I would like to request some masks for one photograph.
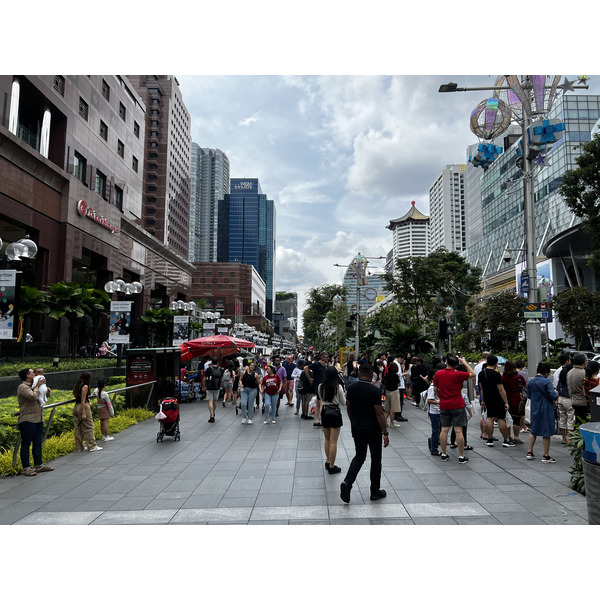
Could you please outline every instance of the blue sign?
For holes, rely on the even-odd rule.
[[[529,282],[529,274],[522,271],[521,276],[521,280],[520,293],[521,295],[525,295],[529,294],[530,289]]]

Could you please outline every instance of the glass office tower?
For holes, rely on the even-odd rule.
[[[254,265],[266,285],[266,318],[272,320],[274,298],[276,231],[276,211],[274,203],[263,194],[258,178],[232,178],[230,184],[230,193],[225,195],[219,206],[218,262],[237,262]]]

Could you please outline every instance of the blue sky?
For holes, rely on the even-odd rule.
[[[497,76],[426,75],[388,76],[197,76],[177,74],[185,103],[192,116],[192,138],[198,145],[222,149],[230,159],[232,177],[259,177],[263,191],[277,206],[277,247],[276,290],[297,291],[302,311],[305,292],[311,287],[341,282],[344,271],[333,264],[348,264],[358,251],[367,256],[385,256],[391,247],[391,233],[385,225],[407,212],[413,200],[423,213],[429,214],[428,191],[444,165],[467,162],[466,147],[478,141],[468,126],[471,109],[493,93],[481,91],[449,94],[438,94],[440,84],[454,81],[465,87],[493,86]],[[600,78],[591,76],[588,94],[600,88]],[[384,261],[371,261],[374,268],[382,266]]]

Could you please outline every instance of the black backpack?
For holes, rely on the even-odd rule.
[[[220,367],[214,367],[210,366],[206,371],[205,376],[206,374],[206,390],[216,390],[220,389],[221,385],[221,381],[223,373]]]
[[[304,370],[303,370],[299,380],[299,389],[303,394],[311,393],[312,389],[312,385],[308,379]],[[310,377],[314,380],[314,376],[313,371],[309,368]]]

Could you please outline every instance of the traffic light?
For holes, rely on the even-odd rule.
[[[447,319],[444,317],[440,317],[438,321],[438,338],[441,339],[446,339],[448,336],[448,326]]]

